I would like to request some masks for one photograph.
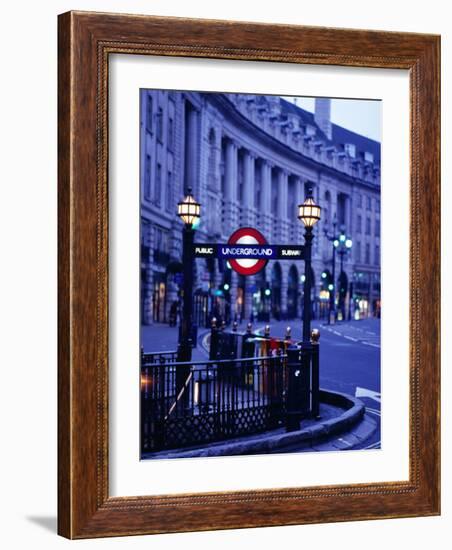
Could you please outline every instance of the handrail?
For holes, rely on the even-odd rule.
[[[160,367],[177,366],[184,366],[207,365],[212,365],[238,363],[267,360],[286,359],[288,355],[280,354],[282,355],[268,356],[260,356],[249,358],[248,357],[244,358],[231,359],[215,360],[198,361],[178,362],[177,361],[168,363],[157,364],[154,365]],[[149,366],[154,366],[153,364]]]
[[[170,350],[168,351],[144,351],[143,350],[142,355],[160,355],[160,356],[164,355],[177,354],[177,350]]]

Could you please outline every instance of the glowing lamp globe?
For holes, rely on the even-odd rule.
[[[298,206],[298,217],[303,223],[307,227],[313,227],[320,219],[321,207],[317,205],[314,201],[312,194],[312,189],[310,189],[306,198],[304,202]]]
[[[188,193],[184,200],[178,203],[178,215],[186,225],[195,226],[199,223],[200,217],[200,209],[201,205],[195,201],[192,195],[192,189],[188,188]]]

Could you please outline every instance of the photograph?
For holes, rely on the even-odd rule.
[[[162,89],[140,89],[140,293],[140,409],[140,460],[313,452],[381,450],[381,239],[380,230],[381,192],[381,121],[383,101],[372,99],[263,95]]]

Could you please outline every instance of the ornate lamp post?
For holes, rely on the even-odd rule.
[[[200,204],[196,202],[192,195],[192,189],[188,187],[188,193],[184,200],[178,203],[178,215],[184,223],[183,236],[183,251],[182,255],[183,271],[183,304],[180,337],[178,351],[178,362],[191,361],[192,341],[191,333],[192,321],[193,295],[193,255],[194,233],[193,225],[199,221],[200,217]]]
[[[338,239],[336,240],[337,244],[338,253],[340,256],[340,277],[342,276],[343,270],[344,257],[352,247],[353,244],[351,239],[346,236],[344,228],[341,228],[341,232]],[[339,287],[339,299],[340,309],[342,313],[342,319],[345,320],[345,312],[343,294],[343,289]],[[345,288],[345,293],[347,290]]]
[[[337,224],[336,219],[336,215],[334,215],[333,224],[332,222],[333,232],[330,236],[327,229],[325,229],[325,235],[327,239],[331,242],[333,246],[332,255],[332,282],[328,285],[329,297],[329,306],[328,325],[334,324],[336,317],[335,304],[336,284],[335,280],[336,274],[335,275],[336,259],[336,249],[339,245],[339,241],[336,235],[336,228]]]
[[[325,237],[331,242],[333,247],[332,254],[332,282],[329,286],[328,289],[330,293],[330,300],[328,324],[333,324],[336,320],[336,301],[335,303],[336,295],[336,250],[340,257],[340,275],[343,271],[343,266],[344,256],[352,246],[352,240],[346,236],[343,227],[340,234],[336,236],[336,229],[337,225],[335,216],[332,226],[333,226],[333,234],[329,235],[327,230],[325,230]]]
[[[312,188],[309,188],[307,196],[304,202],[298,206],[298,217],[303,223],[305,227],[305,273],[303,305],[303,343],[310,343],[311,333],[311,288],[312,284],[311,277],[311,263],[312,251],[313,229],[314,225],[320,220],[321,207],[317,205],[314,201],[312,193]]]

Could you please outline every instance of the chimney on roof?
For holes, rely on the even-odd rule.
[[[330,141],[332,138],[331,109],[331,100],[328,98],[315,98],[315,112],[314,119],[316,123],[324,133]]]

